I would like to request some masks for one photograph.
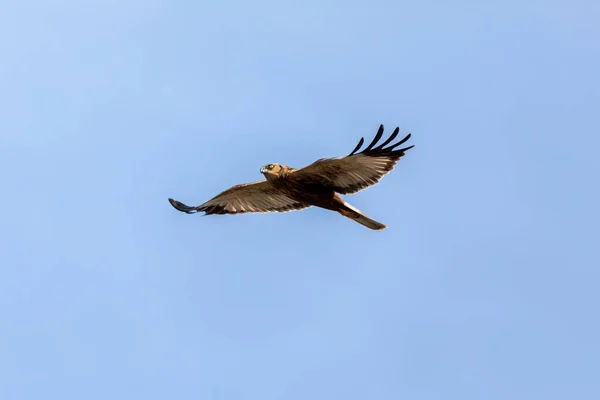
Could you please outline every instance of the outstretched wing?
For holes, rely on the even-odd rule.
[[[200,212],[205,212],[205,215],[214,214],[233,214],[253,212],[283,212],[302,209],[308,207],[309,205],[297,201],[288,197],[280,192],[265,180],[234,186],[202,204],[198,206],[191,207],[170,198],[168,199],[172,206],[178,210],[189,214]]]
[[[351,194],[376,184],[385,175],[393,169],[397,162],[412,146],[395,150],[410,138],[412,134],[409,134],[397,143],[389,145],[397,136],[400,128],[395,129],[390,137],[381,144],[376,146],[383,134],[384,126],[380,125],[379,129],[371,143],[363,150],[357,153],[365,141],[362,137],[355,149],[347,156],[335,158],[321,159],[303,168],[296,170],[291,174],[300,182],[323,185],[332,189],[341,194]]]

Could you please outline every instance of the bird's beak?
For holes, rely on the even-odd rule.
[[[264,174],[266,171],[265,167],[261,167],[260,172]]]

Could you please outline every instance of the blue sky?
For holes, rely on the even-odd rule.
[[[0,10],[0,174],[2,181],[0,240],[0,398],[7,399],[401,399],[593,399],[600,397],[598,266],[600,106],[600,6],[595,1],[420,1],[193,2],[189,1],[25,1],[5,1]],[[184,215],[169,206],[168,196],[196,205],[234,184],[260,179],[259,166],[276,161],[298,168],[320,158],[347,154],[361,136],[372,137],[380,123],[413,135],[411,151],[379,185],[345,199],[389,228],[381,232],[371,231],[336,214],[313,208],[301,212],[232,216]]]

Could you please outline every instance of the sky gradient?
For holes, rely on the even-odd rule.
[[[600,399],[599,243],[600,51],[600,7],[598,1],[370,1],[237,2],[153,1],[26,1],[5,1],[0,8],[0,173],[2,180],[0,243],[0,399],[72,399],[346,399]],[[377,233],[329,211],[312,208],[298,212],[232,216],[185,215],[170,207],[167,197],[197,205],[232,185],[261,179],[260,166],[274,161],[299,168],[317,159],[348,154],[363,135],[368,142],[382,122],[388,135],[398,125],[415,146],[379,185],[344,199],[390,228]]]

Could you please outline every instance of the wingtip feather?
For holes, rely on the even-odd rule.
[[[397,147],[401,145],[410,139],[410,138],[412,134],[410,133],[403,138],[403,139],[389,147],[389,148],[387,149],[392,150]]]
[[[375,153],[397,154],[407,150],[415,146],[412,146],[398,150],[393,150],[404,143],[411,138],[412,134],[408,133],[403,139],[398,142],[391,145],[386,148],[385,146],[392,142],[397,136],[399,134],[400,128],[396,127],[392,133],[389,138],[379,145],[374,147],[381,138],[383,133],[383,124],[381,124],[373,140],[366,148],[361,151],[357,153],[360,148],[364,142],[364,138],[361,138],[361,140],[354,150],[348,155],[350,156],[356,154],[375,155]]]
[[[395,139],[399,132],[399,127],[396,127],[395,129],[388,139],[386,140],[380,145],[373,149],[374,150],[378,151],[382,149],[388,144]]]
[[[348,155],[352,155],[358,151],[363,144],[364,142],[364,137],[361,137],[361,138],[354,150]]]
[[[169,203],[176,209],[179,211],[184,212],[188,214],[191,214],[197,212],[196,208],[188,206],[178,201],[171,198],[168,198]]]
[[[383,124],[381,124],[373,140],[363,152],[367,152],[371,150],[375,144],[379,141],[383,134],[384,128]]]

